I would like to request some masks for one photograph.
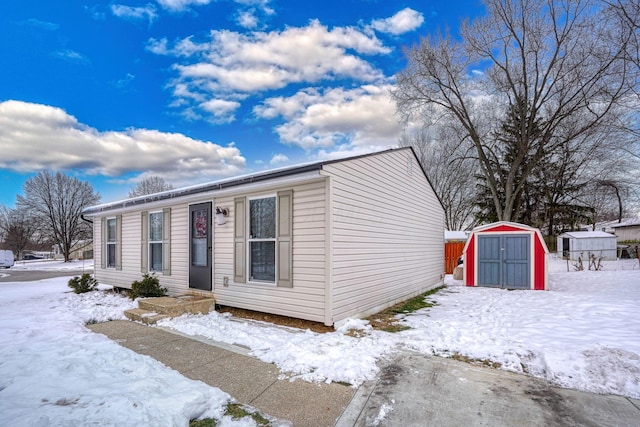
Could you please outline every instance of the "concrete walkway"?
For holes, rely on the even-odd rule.
[[[338,422],[335,427],[370,426],[432,426],[447,427],[466,426],[517,427],[526,426],[562,427],[566,426],[621,427],[640,427],[640,401],[619,396],[594,394],[550,386],[547,382],[523,375],[476,366],[446,358],[432,357],[406,352],[383,365],[377,381],[361,386],[353,400]]]
[[[600,395],[555,387],[535,378],[487,368],[478,367],[458,361],[407,352],[398,353],[395,358],[380,363],[381,371],[376,381],[365,383],[357,389],[339,384],[314,384],[301,381],[280,380],[277,367],[249,356],[247,350],[239,347],[186,336],[174,332],[129,321],[113,321],[87,326],[94,331],[104,334],[121,345],[139,353],[149,355],[188,377],[222,389],[239,401],[281,420],[288,420],[296,427],[427,426],[453,427],[458,426],[548,426],[552,427],[583,426],[640,427],[640,401],[613,395]]]
[[[105,335],[121,345],[138,353],[147,355],[178,371],[186,377],[204,382],[228,393],[238,401],[253,407],[273,417],[291,422],[294,427],[305,426],[312,427],[333,426],[349,403],[356,390],[352,387],[336,383],[326,384],[315,384],[299,380],[293,381],[278,378],[280,374],[276,366],[247,355],[248,351],[240,347],[196,339],[155,327],[151,327],[130,321],[112,321],[87,326],[93,331]]]

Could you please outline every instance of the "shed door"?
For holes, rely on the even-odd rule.
[[[211,212],[211,203],[203,203],[189,206],[190,218],[190,242],[189,287],[197,289],[210,291],[212,288],[212,244],[211,227],[212,223]]]
[[[531,266],[530,251],[530,235],[478,235],[478,273],[477,282],[478,286],[486,286],[513,289],[530,289],[530,271]]]

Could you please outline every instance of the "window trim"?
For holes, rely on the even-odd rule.
[[[276,191],[276,232],[275,283],[247,281],[249,265],[247,258],[249,252],[247,235],[249,230],[248,224],[248,196],[234,197],[233,202],[234,209],[233,216],[234,220],[233,229],[234,244],[233,249],[233,278],[235,284],[245,284],[249,283],[264,287],[274,286],[278,288],[293,288],[293,204],[294,189]],[[251,197],[256,198],[269,197],[270,193],[266,193]]]
[[[147,240],[148,250],[147,248],[148,260],[148,272],[152,272],[158,274],[162,274],[164,270],[164,247],[163,243],[164,231],[165,224],[164,223],[164,215],[162,210],[157,211],[152,211],[148,212],[148,226],[146,231],[148,236]],[[152,240],[152,219],[151,219],[153,215],[159,215],[161,228],[160,231],[160,240]],[[159,243],[161,252],[160,261],[160,269],[154,269],[153,267],[152,258],[153,254],[152,247],[153,244],[158,245]]]
[[[277,237],[278,239],[278,222],[279,214],[277,193],[266,193],[245,198],[247,202],[245,207],[246,211],[245,214],[247,219],[245,224],[246,228],[245,234],[246,238],[245,258],[246,260],[247,283],[252,284],[266,285],[273,286],[277,286],[278,270]],[[274,199],[275,210],[274,217],[274,221],[275,229],[273,238],[252,238],[250,233],[251,227],[251,213],[250,211],[251,201],[256,200],[261,200],[264,199]],[[274,274],[274,281],[253,279],[251,275],[251,247],[253,242],[274,242],[274,258],[273,262]]]
[[[162,243],[162,271],[150,270],[150,258],[151,254],[150,247],[150,222],[149,217],[150,213],[147,211],[141,211],[140,234],[141,239],[140,256],[140,268],[143,275],[149,272],[156,273],[160,273],[165,276],[171,276],[171,208],[167,207],[157,211],[152,211],[151,213],[162,213],[162,241],[153,241],[157,243]]]
[[[105,268],[110,269],[116,269],[117,264],[117,233],[118,225],[117,216],[105,218]],[[110,221],[113,221],[114,229],[114,233],[113,240],[109,240],[109,227]],[[110,249],[111,245],[113,248],[113,259],[111,264],[110,262]]]
[[[101,244],[100,269],[109,269],[122,270],[122,215],[114,215],[116,216],[101,217],[100,225],[101,229],[100,233],[101,239]],[[108,221],[115,220],[115,240],[108,241]],[[115,245],[115,254],[114,265],[107,267],[109,259],[108,254],[109,246]]]

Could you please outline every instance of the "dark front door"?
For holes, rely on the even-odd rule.
[[[478,235],[478,276],[477,280],[478,286],[489,286],[513,289],[530,289],[530,269],[531,265],[530,254],[530,235]]]
[[[189,287],[197,289],[210,291],[212,288],[212,239],[211,232],[212,230],[211,203],[202,203],[189,206],[190,224],[189,279]]]

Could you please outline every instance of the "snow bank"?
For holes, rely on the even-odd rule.
[[[19,283],[0,283],[0,417],[0,425],[74,426],[85,425],[130,425],[187,426],[189,419],[207,416],[224,421],[221,425],[247,425],[247,420],[234,422],[223,414],[230,396],[218,389],[186,378],[153,359],[123,348],[102,335],[93,333],[84,326],[87,321],[103,321],[123,318],[123,311],[134,306],[130,299],[103,292],[94,292],[77,295],[69,292],[67,285],[69,276],[37,282]]]

